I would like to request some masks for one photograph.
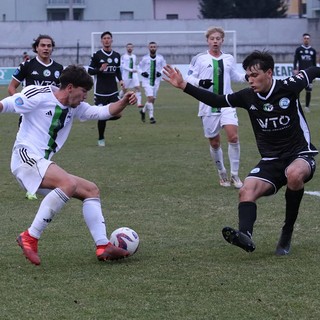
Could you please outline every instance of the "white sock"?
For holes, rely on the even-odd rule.
[[[149,114],[149,117],[150,119],[154,117],[154,107],[153,103],[149,102],[146,103]]]
[[[105,220],[103,216],[101,207],[101,203],[99,198],[88,198],[83,201],[83,213],[84,219],[89,230],[96,245],[106,245],[109,241],[107,237],[106,227]]]
[[[231,175],[238,175],[239,170],[240,156],[240,143],[238,142],[236,143],[229,143],[228,146],[228,154],[230,163],[230,167]]]
[[[142,101],[141,92],[137,91],[136,94],[137,100],[137,104],[138,106],[142,104],[141,101]]]
[[[35,237],[35,238],[39,239],[42,233],[46,228],[56,214],[61,211],[63,207],[70,198],[60,189],[56,188],[46,195],[43,200],[42,200],[37,213],[29,229],[28,230],[31,236]]]
[[[226,172],[226,170],[224,166],[223,156],[223,152],[221,147],[219,147],[216,149],[212,148],[211,144],[210,147],[210,153],[211,157],[213,160],[217,168],[219,173],[224,172]]]
[[[141,110],[145,113],[147,111],[148,107],[148,103],[147,101],[144,105],[143,109]]]

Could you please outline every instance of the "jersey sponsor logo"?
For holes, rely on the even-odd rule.
[[[251,105],[249,109],[250,110],[259,110],[253,105]]]
[[[290,122],[290,117],[288,116],[283,116],[285,115],[278,117],[274,117],[262,119],[259,119],[258,117],[257,121],[262,129],[267,129],[271,130],[278,129],[278,130],[287,126]]]
[[[20,97],[19,97],[15,99],[15,104],[18,106],[22,106],[23,104],[23,99]]]
[[[49,77],[51,75],[51,71],[49,69],[45,69],[43,72],[43,76],[45,77]]]
[[[288,108],[290,104],[290,100],[287,98],[286,97],[282,98],[279,102],[279,104],[280,108],[285,109],[287,109]]]
[[[107,66],[105,70],[104,71],[104,72],[111,73],[116,72],[117,68],[116,66]]]
[[[52,111],[51,110],[47,112],[46,111],[45,115],[51,117],[52,117]]]
[[[32,71],[31,75],[32,74],[33,75],[39,75],[39,74],[36,70]]]
[[[260,172],[260,168],[256,167],[257,168],[253,168],[250,172],[250,173],[255,174],[259,172]]]
[[[271,103],[267,103],[263,105],[263,110],[267,112],[269,112],[273,111],[274,108],[273,105],[269,104]]]
[[[34,80],[34,85],[41,86],[45,86],[52,85],[57,86],[57,85],[54,81],[46,80],[48,81],[42,80],[44,81]]]
[[[212,68],[212,65],[210,64],[206,67],[208,68]]]

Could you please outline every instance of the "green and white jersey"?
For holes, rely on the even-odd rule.
[[[197,87],[199,86],[199,80],[210,79],[215,84],[206,90],[219,94],[228,94],[232,93],[231,82],[245,82],[245,74],[237,72],[236,68],[236,64],[232,55],[223,53],[217,58],[213,56],[207,51],[197,55],[191,60],[186,81]],[[198,115],[199,117],[220,114],[220,108],[215,108],[200,102]]]
[[[151,57],[149,54],[142,56],[142,59],[139,64],[139,68],[142,74],[144,72],[148,73],[148,78],[142,77],[142,82],[143,84],[147,84],[151,86],[155,86],[156,83],[160,83],[161,79],[161,73],[163,68],[166,64],[166,62],[163,56],[159,54],[158,53],[155,57]]]
[[[108,119],[110,117],[109,106],[100,107],[92,106],[85,102],[81,102],[75,109],[61,104],[56,98],[53,92],[59,89],[54,86],[36,86],[32,85],[25,88],[19,93],[6,98],[1,101],[4,107],[3,112],[7,112],[23,114],[23,119],[16,137],[14,148],[19,148],[26,147],[31,150],[36,154],[49,160],[54,153],[58,152],[68,138],[72,125],[74,119],[78,119],[83,121],[91,119],[98,120]]]
[[[126,53],[121,56],[121,68],[122,76],[123,80],[132,79],[135,77],[139,77],[138,76],[137,72],[132,72],[137,70],[136,61],[136,55],[134,54],[128,55],[130,54]]]

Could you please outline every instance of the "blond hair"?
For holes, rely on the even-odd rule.
[[[209,29],[207,30],[205,35],[207,39],[208,39],[211,34],[216,32],[220,33],[221,37],[224,38],[225,34],[224,30],[222,29],[224,28],[218,27],[209,27]]]

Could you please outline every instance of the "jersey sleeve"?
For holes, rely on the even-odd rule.
[[[81,121],[94,120],[107,120],[111,118],[112,116],[110,113],[109,108],[109,104],[104,106],[97,106],[91,105],[85,102],[83,102],[75,109],[75,113],[74,116]]]
[[[27,60],[26,62],[22,62],[19,66],[14,72],[12,76],[12,78],[18,81],[19,82],[21,82],[26,78],[28,67],[29,62]]]
[[[91,75],[97,75],[100,71],[100,66],[97,59],[97,53],[94,53],[92,57],[91,58],[90,63],[88,67],[88,73]]]
[[[232,81],[237,82],[244,82],[246,81],[245,76],[246,75],[243,71],[243,73],[237,71],[237,66],[233,56],[232,55],[231,62],[230,77]]]
[[[192,59],[188,69],[186,80],[188,82],[194,86],[198,87],[199,85],[199,73],[200,75],[199,65],[197,62],[197,56],[196,56],[192,58]]]
[[[36,98],[32,97],[27,97],[22,91],[21,93],[17,93],[12,96],[6,98],[1,101],[3,105],[3,112],[8,113],[20,113],[22,114],[27,113],[31,111],[36,107],[37,103]]]

